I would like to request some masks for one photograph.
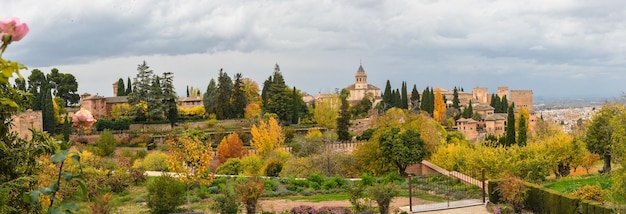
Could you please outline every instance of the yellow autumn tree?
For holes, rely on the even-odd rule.
[[[525,119],[524,120],[528,133],[529,132],[531,131],[530,122],[530,115],[528,109],[522,106],[519,106],[519,109],[518,114],[515,115],[516,125],[515,127],[521,127],[519,123],[520,123],[520,119],[521,115],[523,115]]]
[[[260,122],[259,126],[253,125],[251,132],[252,137],[251,142],[251,146],[255,148],[259,156],[264,159],[273,151],[280,148],[283,144],[285,138],[282,129],[276,120],[272,117],[267,122],[263,121]]]
[[[316,101],[315,106],[313,113],[313,118],[319,126],[327,128],[332,129],[336,128],[337,124],[337,119],[339,115],[339,111],[341,104],[339,96],[335,93],[330,96],[324,97],[320,100]]]
[[[122,116],[129,116],[131,111],[131,106],[127,103],[123,103],[118,105],[113,106],[113,107],[111,111],[111,116],[115,118]]]
[[[433,113],[433,117],[435,120],[441,124],[443,124],[446,118],[446,104],[444,101],[443,96],[441,93],[439,88],[438,87],[435,91],[434,109]]]
[[[185,134],[181,136],[169,135],[166,141],[170,154],[167,158],[167,164],[170,171],[175,173],[176,177],[187,185],[187,202],[190,209],[190,205],[189,190],[192,185],[197,183],[209,185],[212,181],[212,177],[210,174],[210,162],[212,158],[212,150],[210,145],[200,141],[197,137],[193,137]]]
[[[262,112],[261,108],[259,104],[255,102],[252,102],[247,105],[244,111],[244,118],[250,122],[251,123],[256,123],[260,120],[261,116],[261,112]]]
[[[260,92],[259,88],[258,83],[253,80],[249,78],[244,78],[242,81],[241,89],[242,88],[249,103],[257,103],[261,102]]]
[[[227,136],[223,138],[217,148],[217,157],[221,163],[223,163],[230,158],[241,158],[247,154],[247,149],[243,147],[243,142],[239,137],[237,133],[232,133]]]

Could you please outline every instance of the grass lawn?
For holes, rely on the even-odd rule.
[[[557,180],[550,184],[544,185],[544,187],[561,192],[570,193],[583,186],[590,185],[594,185],[599,183],[602,189],[606,190],[611,188],[612,183],[610,175],[589,175],[591,176],[568,177]]]

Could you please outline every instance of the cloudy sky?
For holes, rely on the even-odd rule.
[[[468,91],[476,86],[487,87],[494,94],[497,86],[507,86],[511,89],[532,89],[536,97],[619,96],[624,92],[626,61],[626,2],[622,0],[583,1],[569,0],[441,0],[352,0],[348,1],[316,0],[277,1],[271,0],[249,1],[232,0],[226,1],[179,0],[175,1],[113,0],[86,1],[82,0],[9,0],[2,3],[0,14],[18,17],[29,25],[31,31],[23,40],[11,45],[3,57],[46,72],[54,67],[65,73],[72,73],[79,81],[79,92],[112,96],[111,86],[118,78],[135,77],[137,65],[144,60],[157,73],[174,72],[177,91],[183,96],[187,85],[205,89],[210,79],[215,78],[220,67],[230,75],[240,73],[261,83],[273,72],[275,62],[279,64],[288,85],[297,87],[311,94],[342,88],[354,82],[354,77],[360,62],[368,75],[368,82],[383,88],[386,80],[390,80],[393,88],[399,88],[402,81],[416,85],[420,91],[427,86],[450,88],[460,85]],[[28,77],[30,71],[22,73]]]

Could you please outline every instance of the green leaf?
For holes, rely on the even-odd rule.
[[[36,190],[35,190],[31,192],[30,193],[28,198],[30,203],[34,203],[37,202],[40,195],[41,194],[40,191]]]
[[[76,163],[80,163],[80,155],[76,153],[75,152],[73,156],[71,156],[71,159],[75,161]]]
[[[39,187],[39,192],[41,192],[41,194],[48,195],[52,193],[53,192],[51,188],[49,187],[41,187],[40,189]]]
[[[64,214],[63,210],[60,209],[60,208],[53,206],[48,208],[48,213],[51,214]]]
[[[62,175],[64,180],[66,181],[70,181],[73,177],[73,174],[68,172],[61,172],[61,176]]]
[[[65,161],[65,160],[67,157],[67,151],[62,151],[59,153],[57,153],[52,156],[53,162],[54,163],[56,164],[57,163]]]
[[[78,211],[79,209],[80,208],[76,205],[72,203],[67,203],[66,201],[62,201],[64,202],[61,202],[61,207],[65,208],[65,210],[69,210]]]

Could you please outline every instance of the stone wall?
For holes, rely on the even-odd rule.
[[[42,111],[36,111],[28,110],[28,111],[16,114],[11,117],[13,121],[13,126],[10,127],[11,131],[17,132],[19,137],[23,139],[32,139],[32,132],[28,129],[32,128],[39,131],[43,130],[43,126]]]

